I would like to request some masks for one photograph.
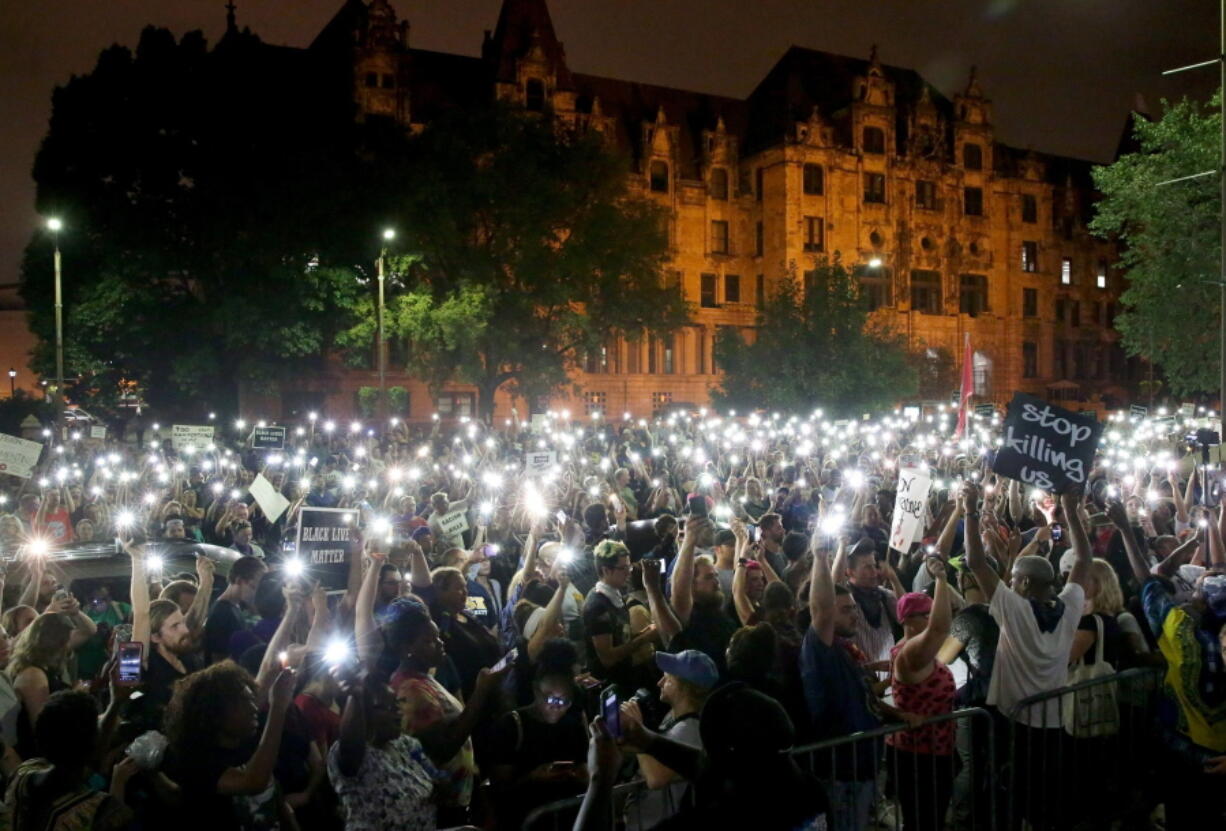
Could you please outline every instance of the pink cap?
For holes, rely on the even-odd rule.
[[[933,607],[933,599],[924,593],[912,592],[903,595],[898,599],[896,609],[899,622],[914,615],[921,615],[930,613]]]

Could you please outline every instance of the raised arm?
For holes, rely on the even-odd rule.
[[[932,610],[926,627],[920,635],[907,641],[899,652],[894,667],[894,676],[904,683],[918,683],[927,678],[937,657],[949,635],[952,622],[952,612],[950,588],[946,579],[944,564],[937,562],[934,566],[935,590]]]
[[[419,544],[415,543],[409,546],[410,584],[413,589],[423,589],[431,585],[431,571],[425,553]]]
[[[134,545],[131,540],[122,542],[123,550],[129,555],[131,563],[130,597],[133,613],[133,640],[141,642],[144,646],[144,662],[147,664],[151,647],[151,636],[149,587],[146,571],[144,545]]]
[[[269,695],[270,705],[266,722],[259,744],[250,759],[240,767],[226,769],[219,778],[216,789],[220,795],[251,795],[261,793],[270,786],[280,746],[287,710],[291,702],[294,683],[294,672],[284,668],[273,683]]]
[[[293,632],[304,612],[304,597],[299,587],[291,584],[281,588],[286,600],[286,607],[279,624],[267,646],[256,677],[257,696],[265,695],[273,681],[283,667],[280,657],[281,653],[287,652],[293,641]]]
[[[693,609],[693,583],[695,547],[697,538],[701,532],[707,528],[707,520],[701,518],[691,517],[687,524],[685,536],[674,567],[671,583],[670,599],[672,607],[683,627],[688,624]]]
[[[964,543],[966,551],[966,561],[987,601],[991,600],[1000,582],[1000,578],[988,563],[980,533],[979,522],[978,499],[979,494],[977,486],[970,482],[965,482],[958,498],[965,518],[964,533]]]
[[[552,637],[561,618],[563,604],[570,585],[569,576],[564,568],[558,571],[558,586],[545,608],[543,616],[540,624],[527,644],[528,657],[534,663],[545,645]]]
[[[936,554],[943,560],[948,561],[956,535],[958,521],[964,517],[964,505],[961,500],[956,500],[954,508],[950,513],[936,543]]]
[[[185,618],[185,622],[188,628],[194,635],[202,631],[206,621],[211,599],[214,580],[215,564],[211,559],[201,553],[196,556],[196,569],[199,583],[196,594]]]
[[[738,559],[734,566],[734,573],[732,583],[732,591],[735,610],[742,625],[748,625],[755,611],[754,605],[748,594],[747,587],[747,569],[743,560]]]
[[[826,549],[814,548],[809,597],[811,624],[818,637],[828,646],[833,644],[834,638],[835,603],[835,586]]]
[[[374,609],[378,588],[379,574],[388,552],[380,551],[373,547],[367,553],[369,563],[359,590],[355,610],[355,635],[357,654],[360,663],[373,672],[382,643],[374,617]]]
[[[659,560],[643,559],[641,562],[643,581],[648,598],[651,615],[664,645],[667,646],[683,627],[672,607],[664,595],[662,587],[661,564]]]
[[[367,746],[365,708],[365,691],[359,683],[349,686],[349,694],[342,715],[338,743],[338,766],[342,774],[347,777],[355,777],[359,771],[365,758]]]
[[[1133,576],[1139,586],[1144,584],[1150,575],[1150,570],[1147,562],[1137,542],[1130,523],[1125,506],[1119,500],[1111,500],[1106,507],[1107,515],[1120,534],[1122,539]]]
[[[1066,491],[1060,497],[1073,551],[1076,559],[1068,578],[1068,583],[1077,584],[1087,591],[1092,559],[1092,550],[1085,527],[1080,492]]]

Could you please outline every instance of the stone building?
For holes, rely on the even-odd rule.
[[[668,208],[672,278],[695,308],[692,325],[668,339],[649,343],[610,342],[573,375],[574,385],[549,402],[553,408],[643,416],[668,405],[705,404],[719,377],[712,346],[720,327],[753,328],[758,305],[779,281],[797,279],[827,255],[854,267],[877,315],[954,379],[966,333],[973,344],[976,391],[983,399],[1004,401],[1017,389],[1083,408],[1102,395],[1124,395],[1123,382],[1132,373],[1111,326],[1121,288],[1112,247],[1086,231],[1093,204],[1088,162],[1010,147],[996,137],[990,103],[972,69],[966,87],[950,101],[913,71],[883,64],[875,47],[865,60],[793,46],[745,99],[737,99],[574,72],[543,0],[505,0],[494,31],[486,33],[479,58],[412,49],[409,26],[385,0],[348,0],[307,51],[351,97],[354,118],[390,120],[412,131],[444,109],[496,96],[604,135],[633,159],[634,188]],[[374,384],[374,374],[335,367],[330,376],[289,385],[281,398],[284,416],[311,407],[341,414],[354,408],[357,388]],[[459,385],[437,397],[391,367],[387,384],[407,387],[413,419],[473,413],[473,394]],[[275,403],[248,392],[243,409],[275,413]],[[948,397],[957,380],[928,396]],[[497,402],[500,418],[513,402]]]

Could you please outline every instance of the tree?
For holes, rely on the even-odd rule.
[[[134,382],[154,406],[198,412],[203,406],[223,412],[235,410],[239,381],[274,381],[285,372],[318,366],[336,331],[348,327],[357,298],[369,290],[356,280],[372,252],[353,242],[373,236],[383,204],[374,165],[354,150],[364,141],[347,110],[333,110],[311,82],[287,84],[280,74],[265,71],[270,52],[251,34],[209,52],[199,32],[177,40],[166,30],[146,28],[134,53],[118,45],[103,51],[94,70],[56,90],[50,127],[34,165],[39,212],[63,217],[66,376],[81,379],[67,391],[74,401],[113,405],[119,381]],[[46,377],[54,366],[51,241],[41,232],[27,246],[22,290],[39,343],[33,364]]]
[[[1140,149],[1094,171],[1095,186],[1103,195],[1090,228],[1098,235],[1118,238],[1123,244],[1121,264],[1129,284],[1121,299],[1125,309],[1114,319],[1126,351],[1159,364],[1173,394],[1180,396],[1219,388],[1219,304],[1218,293],[1220,240],[1219,235],[1220,200],[1218,176],[1202,177],[1159,187],[1157,183],[1218,168],[1221,90],[1207,106],[1185,99],[1173,105],[1163,100],[1163,116],[1154,122],[1136,114],[1132,133]]]
[[[868,305],[860,295],[858,279],[835,258],[806,273],[803,287],[793,274],[771,293],[758,315],[755,340],[748,344],[737,329],[725,328],[716,339],[716,360],[724,375],[721,387],[712,396],[717,405],[736,408],[805,411],[820,407],[832,414],[853,416],[886,407],[915,394],[917,386],[916,371],[901,339],[869,321]]]
[[[458,110],[437,119],[409,143],[402,160],[385,171],[397,196],[394,213],[406,255],[393,257],[386,329],[406,345],[408,368],[436,388],[449,381],[472,383],[479,391],[478,412],[489,420],[497,391],[505,386],[528,400],[560,387],[586,355],[616,337],[656,336],[671,332],[688,321],[688,310],[677,287],[667,285],[663,275],[667,249],[665,215],[655,204],[630,192],[627,164],[599,133],[566,130],[562,125],[507,106]],[[374,314],[368,300],[360,301],[358,323],[343,336],[342,343],[363,355],[374,337]]]

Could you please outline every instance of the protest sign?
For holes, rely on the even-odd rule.
[[[1145,418],[1148,414],[1148,408],[1142,405],[1132,404],[1130,407],[1129,413],[1130,417]]]
[[[995,408],[993,404],[988,403],[986,404],[979,404],[975,405],[974,412],[975,416],[981,418],[992,418],[995,414]]]
[[[1185,419],[1194,417],[1195,411],[1195,405],[1190,402],[1185,402],[1180,405],[1178,412],[1179,416]]]
[[[284,450],[286,434],[286,428],[282,426],[273,426],[269,427],[256,427],[253,431],[251,439],[253,449],[262,450]]]
[[[453,536],[461,534],[469,528],[465,510],[458,510],[449,513],[439,518],[439,526],[441,531],[448,536]]]
[[[356,527],[360,513],[353,509],[302,507],[299,516],[296,547],[297,555],[303,564],[307,578],[319,580],[325,589],[330,591],[343,590],[347,587],[349,564],[360,552],[361,540]]]
[[[1103,428],[1097,421],[1018,392],[1011,401],[1004,425],[1003,443],[999,448],[992,466],[994,472],[1038,488],[1058,493],[1086,484]]]
[[[172,425],[171,437],[172,447],[176,450],[181,450],[189,445],[198,448],[202,448],[212,442],[214,437],[214,427],[210,425],[176,425]]]
[[[249,490],[269,522],[274,523],[289,506],[289,500],[276,490],[261,472],[250,485]]]
[[[526,453],[526,472],[534,474],[539,474],[547,472],[556,464],[557,456],[556,451],[540,451]]]
[[[0,473],[4,473],[21,478],[30,478],[37,463],[42,449],[42,444],[24,439],[0,433]]]
[[[90,431],[89,435],[90,439],[105,439],[106,437],[107,427],[95,425],[90,427]]]
[[[921,525],[931,484],[931,480],[928,471],[913,468],[900,470],[897,492],[890,537],[890,547],[903,553],[908,552]]]

